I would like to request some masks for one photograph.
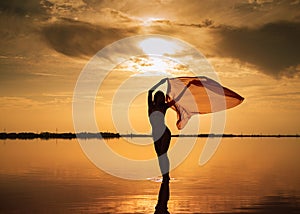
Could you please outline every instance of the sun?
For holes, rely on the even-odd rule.
[[[139,46],[143,51],[146,54],[153,55],[151,54],[160,55],[172,55],[182,51],[183,48],[179,45],[179,43],[170,39],[170,40],[163,39],[163,38],[156,37],[153,37],[142,40],[139,44]]]
[[[119,64],[114,69],[115,71],[122,72],[127,72],[128,75],[133,76],[171,76],[186,75],[190,73],[190,69],[187,63],[183,63],[181,59],[182,59],[189,50],[184,43],[181,44],[179,40],[169,37],[164,37],[160,35],[149,35],[148,37],[137,40],[133,45],[139,49],[139,55],[133,56]]]

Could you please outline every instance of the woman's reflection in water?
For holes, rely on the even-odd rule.
[[[153,214],[169,214],[167,205],[168,203],[169,198],[170,194],[169,184],[169,180],[167,181],[163,181],[161,184],[158,196],[158,200],[157,204],[155,208],[155,213]]]

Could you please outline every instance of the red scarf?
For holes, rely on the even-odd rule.
[[[184,128],[191,116],[195,114],[205,114],[220,111],[234,107],[240,104],[244,99],[240,95],[225,87],[213,80],[203,76],[197,77],[185,77],[169,78],[168,81],[167,98],[167,102],[170,102],[176,98],[183,90],[190,81],[192,83],[184,93],[183,95],[172,107],[177,113],[178,120],[176,125],[179,130]]]

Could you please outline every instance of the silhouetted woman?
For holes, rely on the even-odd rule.
[[[167,154],[168,149],[170,144],[171,136],[171,132],[165,124],[165,116],[167,109],[176,103],[182,96],[186,90],[190,85],[191,81],[176,98],[170,102],[166,102],[165,94],[161,91],[157,91],[154,96],[154,100],[152,100],[152,95],[155,89],[162,84],[168,79],[164,78],[150,89],[148,92],[148,114],[152,128],[152,135],[154,142],[155,150],[159,159],[159,163],[161,172],[163,177],[163,182],[168,182],[170,178],[169,175],[169,160]]]
[[[167,78],[165,78],[152,87],[148,92],[148,114],[152,128],[152,135],[154,142],[156,152],[159,159],[159,164],[163,179],[160,189],[157,204],[155,208],[155,214],[169,214],[168,210],[167,205],[169,198],[169,179],[170,181],[169,172],[169,160],[167,154],[168,149],[170,144],[171,136],[171,132],[165,124],[165,114],[168,108],[175,104],[183,95],[186,90],[192,82],[189,82],[188,84],[182,91],[178,96],[178,97],[171,101],[166,103],[166,99],[164,93],[161,91],[157,91],[154,96],[154,100],[152,100],[152,95],[155,89],[162,84],[166,82]]]

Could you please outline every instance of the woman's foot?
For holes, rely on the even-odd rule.
[[[169,174],[168,172],[167,174],[165,174],[164,173],[162,182],[169,182],[170,179]]]
[[[171,214],[167,211],[155,211],[155,213],[153,214]]]
[[[154,213],[155,214],[171,214],[168,212],[168,208],[166,207],[164,208],[156,207],[156,209]]]

